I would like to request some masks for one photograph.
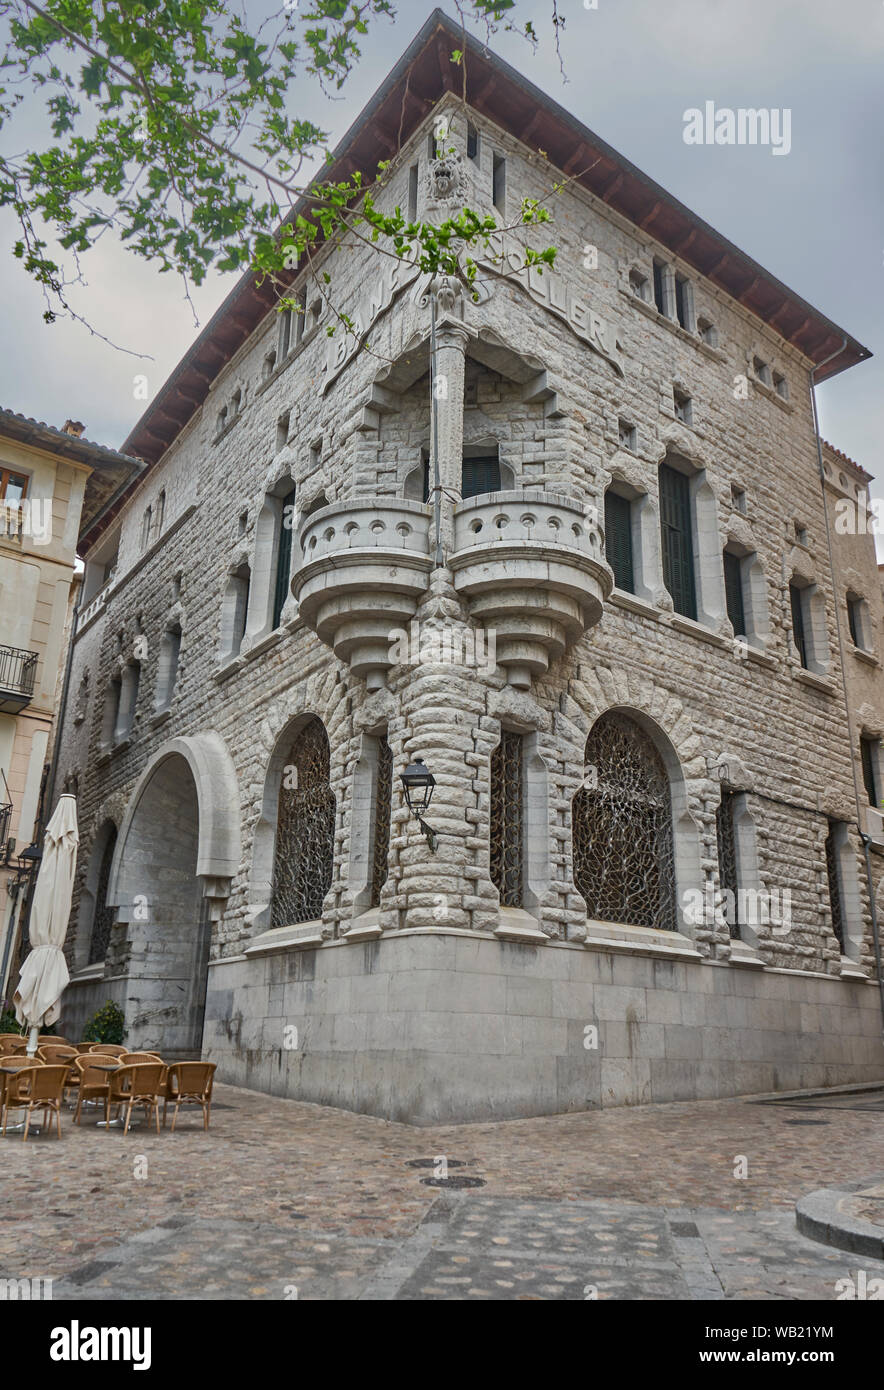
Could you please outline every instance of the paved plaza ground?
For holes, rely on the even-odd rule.
[[[209,1133],[196,1112],[183,1114],[175,1134],[140,1127],[127,1135],[95,1128],[95,1110],[79,1129],[65,1111],[61,1142],[47,1134],[23,1144],[20,1135],[0,1140],[4,1193],[11,1196],[0,1231],[0,1276],[53,1278],[53,1299],[495,1299],[836,1300],[839,1280],[884,1279],[884,1264],[807,1240],[796,1231],[794,1203],[811,1190],[868,1179],[864,1211],[877,1220],[884,1160],[884,1089],[764,1102],[753,1098],[646,1106],[517,1121],[418,1128],[218,1085]],[[448,1160],[448,1178],[470,1179],[470,1186],[437,1186],[438,1158]]]

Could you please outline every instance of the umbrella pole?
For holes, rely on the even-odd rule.
[[[30,1030],[27,1048],[27,1056],[33,1056],[36,1054],[38,1044],[39,1026],[33,1025]]]

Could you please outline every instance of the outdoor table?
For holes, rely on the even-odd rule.
[[[121,1068],[122,1063],[98,1062],[93,1064],[94,1070],[101,1070],[108,1073],[112,1073]],[[96,1127],[122,1127],[124,1122],[120,1117],[119,1119],[107,1121],[98,1121]],[[141,1126],[141,1120],[134,1120],[130,1118],[129,1129]]]

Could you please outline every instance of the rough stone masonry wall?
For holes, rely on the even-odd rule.
[[[223,591],[231,565],[254,556],[254,524],[266,490],[291,476],[306,503],[321,489],[331,501],[366,491],[374,459],[377,487],[389,493],[418,462],[428,425],[414,392],[373,434],[362,427],[371,385],[427,326],[409,290],[372,330],[371,351],[351,361],[325,395],[319,390],[327,343],[322,322],[308,333],[289,363],[266,370],[279,327],[272,314],[219,376],[190,429],[152,473],[151,489],[167,486],[167,538],[123,584],[75,646],[72,692],[86,668],[93,676],[86,718],[62,731],[61,773],[79,773],[83,870],[103,817],[118,822],[140,772],[168,738],[212,728],[224,739],[238,774],[243,860],[212,942],[213,959],[234,958],[261,928],[251,873],[270,757],[294,719],[312,710],[327,724],[338,810],[335,879],[323,918],[330,934],[346,931],[352,905],[347,882],[352,774],[363,731],[385,726],[397,762],[420,751],[437,776],[437,820],[445,850],[432,862],[394,797],[389,878],[381,902],[382,927],[433,928],[442,896],[448,929],[487,930],[497,921],[496,894],[488,875],[489,761],[503,723],[534,735],[548,773],[550,888],[535,913],[547,936],[579,944],[586,915],[571,878],[570,800],[583,775],[583,744],[594,719],[612,705],[627,704],[654,719],[681,758],[690,812],[702,843],[699,869],[715,876],[714,808],[719,785],[708,769],[724,753],[739,757],[748,772],[764,882],[793,889],[794,929],[787,940],[761,937],[760,952],[768,965],[837,974],[838,952],[829,928],[822,840],[825,810],[846,815],[851,792],[844,715],[837,697],[798,682],[788,639],[788,586],[794,530],[791,499],[800,497],[809,543],[803,556],[826,595],[834,676],[838,672],[804,361],[757,320],[691,271],[697,311],[716,322],[721,347],[708,350],[640,308],[625,290],[630,266],[649,268],[655,243],[573,188],[555,203],[559,276],[618,330],[626,370],[623,378],[520,287],[497,286],[486,304],[466,307],[467,320],[547,370],[556,410],[518,401],[512,387],[466,411],[468,440],[472,409],[486,417],[521,485],[564,491],[600,508],[609,473],[629,467],[654,496],[657,466],[667,444],[704,467],[717,500],[721,546],[733,527],[748,528],[764,568],[770,609],[772,669],[737,656],[731,646],[673,626],[667,611],[639,612],[609,604],[600,623],[523,698],[503,689],[501,676],[422,666],[394,671],[387,691],[371,698],[294,615],[284,623],[281,639],[219,679],[218,639]],[[116,664],[119,631],[128,652],[138,624],[149,639],[132,739],[105,758],[100,754],[103,697]],[[551,176],[508,135],[485,129],[476,188],[489,202],[491,150],[507,154],[509,189],[518,196],[546,196]],[[151,718],[159,636],[176,605],[184,633],[178,686],[167,718]],[[792,401],[787,406],[751,384],[747,400],[736,399],[733,382],[759,348],[786,372]],[[421,623],[467,623],[445,571],[435,577],[419,615]],[[121,571],[128,570],[136,555],[145,492],[124,513]],[[696,948],[708,959],[727,959],[727,934],[697,929]],[[689,389],[695,406],[692,430],[675,422],[672,382]],[[620,417],[637,428],[636,450],[625,460],[617,438]],[[219,436],[218,412],[240,390],[245,407]],[[370,271],[362,250],[347,261],[354,292]],[[748,517],[730,514],[733,482],[748,491]],[[403,156],[403,169],[426,142],[422,131]],[[108,965],[124,966],[124,946],[116,939]],[[586,245],[598,248],[598,268],[584,267]],[[288,439],[278,448],[279,421],[289,414]],[[173,599],[170,582],[181,575],[180,598]]]

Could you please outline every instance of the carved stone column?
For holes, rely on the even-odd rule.
[[[434,450],[438,447],[441,494],[441,527],[443,551],[446,556],[451,553],[454,543],[454,507],[461,498],[465,356],[471,332],[463,322],[445,314],[436,324],[436,368],[434,388],[435,395],[436,429],[431,428],[429,478],[430,501],[433,502],[434,472]],[[444,299],[444,290],[437,291],[437,304]]]

